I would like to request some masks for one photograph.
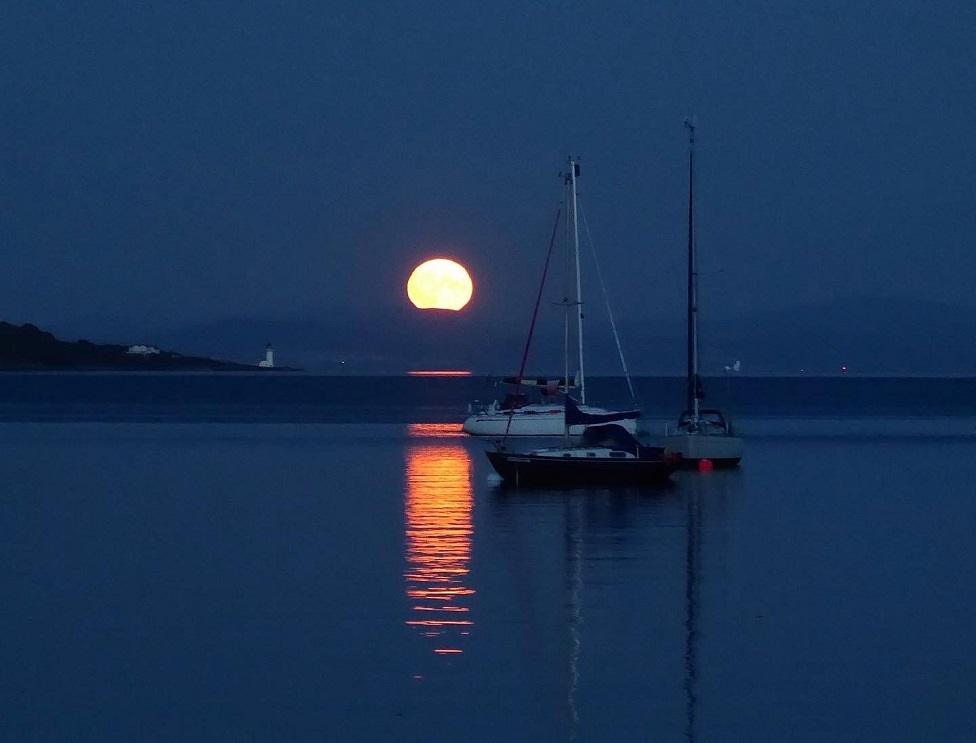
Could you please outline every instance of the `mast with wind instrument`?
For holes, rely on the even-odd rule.
[[[695,124],[690,118],[684,122],[689,138],[688,174],[689,180],[687,224],[687,383],[685,408],[676,425],[668,426],[665,432],[664,445],[681,454],[683,463],[697,467],[705,459],[718,466],[735,466],[742,459],[743,441],[733,434],[731,425],[718,409],[703,409],[704,392],[699,370],[698,295],[698,271],[696,250],[694,201],[695,189]]]

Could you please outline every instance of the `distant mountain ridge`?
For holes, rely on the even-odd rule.
[[[701,354],[703,374],[717,375],[740,359],[742,375],[839,374],[843,365],[858,375],[954,376],[976,374],[976,309],[931,301],[921,301],[890,297],[841,296],[829,301],[734,313],[726,312],[719,300],[708,294],[701,305]],[[181,324],[160,325],[128,334],[150,337],[158,344],[226,358],[253,358],[269,339],[282,361],[320,373],[365,374],[401,374],[414,369],[467,369],[477,374],[510,375],[518,370],[531,312],[530,298],[512,304],[501,317],[478,305],[457,313],[397,307],[310,309],[290,318],[233,317]],[[639,305],[617,303],[614,310],[630,372],[640,375],[683,375],[686,354],[685,323],[680,307],[659,307],[651,297]],[[529,357],[528,373],[550,373],[564,370],[562,309],[544,301]],[[593,306],[586,314],[585,368],[588,375],[618,375],[622,369],[603,307]],[[569,360],[573,371],[577,367],[575,347]]]
[[[846,364],[851,373],[870,375],[942,376],[976,373],[976,310],[939,303],[872,297],[842,297],[832,301],[736,314],[725,313],[718,302],[703,302],[701,354],[704,374],[717,375],[740,359],[742,374],[838,374]],[[499,375],[516,373],[524,345],[531,307],[516,307],[505,317],[497,318],[480,311],[454,313],[385,308],[356,312],[349,310],[309,311],[303,320],[235,318],[183,326],[153,336],[193,351],[209,349],[234,358],[253,353],[256,338],[270,338],[283,357],[317,372],[399,374],[411,369],[454,368]],[[685,322],[677,307],[642,320],[630,306],[615,307],[618,327],[629,368],[636,374],[683,374],[686,355]],[[563,328],[559,308],[543,307],[529,358],[529,373],[550,373],[563,368]],[[622,372],[606,315],[594,308],[586,316],[586,374],[613,375]],[[638,308],[642,314],[655,310],[652,304]],[[576,368],[575,349],[571,352],[570,367]]]
[[[84,340],[72,342],[60,340],[50,333],[28,323],[20,326],[0,321],[0,370],[88,370],[163,371],[172,370],[195,371],[245,371],[258,370],[257,366],[224,361],[200,356],[190,356],[145,346],[135,347],[112,344],[97,344]],[[140,352],[129,352],[133,348]]]

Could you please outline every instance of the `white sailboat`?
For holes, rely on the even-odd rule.
[[[698,332],[697,325],[697,270],[694,237],[694,125],[690,120],[684,123],[689,131],[689,195],[688,218],[688,287],[687,291],[688,353],[687,407],[676,424],[668,426],[662,443],[671,450],[680,453],[685,463],[695,465],[702,460],[711,460],[715,466],[736,466],[743,456],[743,440],[733,434],[732,427],[720,410],[702,408],[704,395],[703,386],[699,374]]]
[[[556,437],[565,435],[580,436],[585,428],[584,424],[565,426],[565,407],[563,401],[550,397],[557,392],[568,394],[570,389],[575,387],[580,398],[580,410],[588,415],[623,415],[617,422],[631,434],[636,433],[639,411],[613,411],[587,404],[584,368],[583,311],[577,193],[577,180],[580,174],[580,163],[571,157],[565,183],[568,193],[568,203],[574,253],[576,294],[575,303],[564,299],[565,315],[565,369],[562,379],[548,379],[532,380],[524,377],[524,366],[543,290],[559,218],[558,214],[535,309],[523,360],[523,368],[517,377],[504,380],[515,386],[515,393],[507,396],[501,403],[495,402],[475,410],[463,423],[463,431],[471,435],[495,437],[504,436],[535,436]],[[578,370],[572,382],[569,371],[569,308],[574,306],[577,318],[578,356]],[[538,402],[529,402],[522,388],[543,387],[544,399]]]

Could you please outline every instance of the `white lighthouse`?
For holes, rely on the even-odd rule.
[[[258,365],[261,368],[274,368],[274,352],[271,344],[267,343],[265,351],[265,356],[264,360],[260,361]]]

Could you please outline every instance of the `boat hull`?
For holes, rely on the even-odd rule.
[[[711,460],[716,467],[733,467],[739,464],[743,455],[744,446],[741,438],[724,434],[690,433],[676,433],[664,437],[661,441],[662,445],[675,452],[681,454],[682,460],[682,466],[696,466],[703,459]]]
[[[516,413],[510,416],[502,413],[493,414],[489,413],[471,415],[463,423],[462,430],[469,435],[491,437],[518,436],[561,437],[565,435],[565,409],[561,406],[553,412],[533,413]],[[617,421],[623,427],[632,434],[637,434],[637,419]],[[581,436],[586,426],[581,424],[569,426],[569,436]]]
[[[567,458],[563,459],[500,451],[487,451],[487,456],[495,470],[507,483],[515,485],[599,486],[614,485],[659,484],[666,482],[677,467],[678,461],[676,457],[657,459],[604,459],[597,461],[579,458]]]

